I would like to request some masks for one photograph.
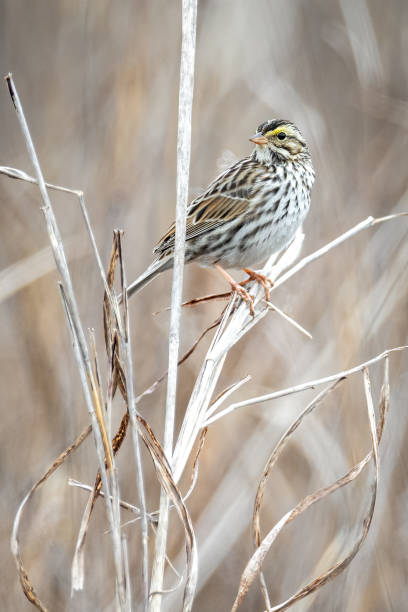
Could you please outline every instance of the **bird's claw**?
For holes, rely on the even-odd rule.
[[[255,316],[254,303],[254,299],[242,285],[242,284],[235,281],[218,263],[214,264],[216,269],[221,273],[228,282],[231,287],[232,291],[237,293],[238,296],[242,299],[248,304],[251,316],[253,317]]]
[[[263,287],[265,295],[265,300],[269,303],[270,288],[272,288],[274,284],[272,280],[264,275],[257,272],[248,268],[244,268],[244,271],[248,274],[249,278],[243,281],[240,285],[244,285],[253,280],[257,282]]]
[[[254,297],[250,295],[246,289],[239,283],[231,282],[231,287],[234,292],[236,292],[239,297],[248,304],[249,310],[252,317],[256,316],[255,315],[254,304]]]

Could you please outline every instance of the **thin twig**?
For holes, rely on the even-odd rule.
[[[68,485],[79,488],[85,491],[93,492],[95,486],[88,485],[84,483],[78,481],[72,478],[68,478]],[[133,513],[138,515],[138,518],[140,518],[140,508],[121,499],[120,504],[123,509],[131,511]],[[149,513],[147,515],[150,521],[157,522],[157,512]],[[106,494],[101,490],[99,494],[102,498]]]
[[[218,326],[221,320],[221,317],[219,317],[204,330],[194,342],[191,346],[178,361],[178,366],[182,365],[191,355],[208,332]],[[137,404],[144,396],[152,394],[157,388],[163,380],[167,377],[168,372],[167,370],[158,378],[146,389],[135,399]]]
[[[231,413],[240,408],[258,404],[296,393],[309,389],[313,389],[318,386],[329,383],[341,378],[347,377],[357,372],[361,371],[365,368],[388,357],[392,353],[408,349],[408,345],[401,346],[389,349],[370,359],[352,368],[318,379],[290,387],[274,392],[265,395],[259,396],[231,404],[230,406],[206,420],[203,426],[207,426],[221,418]]]
[[[29,175],[25,172],[19,169],[4,166],[0,166],[0,173],[12,178],[20,180],[34,184],[39,184],[37,179]],[[44,182],[45,186],[50,189],[72,194],[79,196],[82,192],[78,190],[75,190],[64,187],[51,184],[52,183]]]
[[[101,259],[94,235],[85,203],[84,195],[82,191],[77,192],[71,191],[78,196],[82,213],[92,246],[104,287],[105,292],[114,313],[119,332],[123,336],[124,332],[121,318],[119,312],[118,299],[111,290],[108,284],[104,268]]]

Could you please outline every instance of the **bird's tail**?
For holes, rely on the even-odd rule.
[[[139,276],[135,281],[128,286],[127,291],[127,296],[130,297],[135,293],[141,290],[145,286],[152,281],[155,276],[160,273],[172,267],[173,263],[173,257],[169,256],[161,259],[156,260],[146,269],[144,273]]]

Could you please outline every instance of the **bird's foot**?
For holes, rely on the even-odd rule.
[[[242,285],[233,280],[229,281],[231,286],[232,291],[237,293],[238,296],[245,301],[248,305],[251,316],[253,317],[255,316],[254,305],[254,299]]]
[[[254,299],[243,286],[232,278],[219,264],[215,264],[215,266],[229,283],[233,292],[237,293],[238,296],[245,301],[248,305],[251,316],[255,317],[254,304]]]
[[[243,281],[242,281],[241,285],[244,285],[253,280],[257,282],[263,287],[265,295],[265,300],[269,303],[270,290],[273,286],[273,282],[266,276],[248,268],[242,269],[245,271],[249,278]]]

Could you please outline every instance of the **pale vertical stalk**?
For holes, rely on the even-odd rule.
[[[180,72],[177,152],[177,194],[175,244],[169,341],[169,360],[164,438],[163,443],[164,451],[170,463],[172,457],[176,400],[177,378],[177,366],[179,346],[181,306],[185,244],[186,212],[188,197],[189,170],[191,146],[191,123],[194,77],[194,69],[197,7],[197,0],[182,0],[182,36]],[[161,608],[162,596],[158,592],[162,590],[165,559],[169,512],[167,495],[162,488],[160,502],[160,515],[155,545],[155,554],[152,572],[151,591],[157,593],[152,596],[151,603],[151,612],[158,612]]]

